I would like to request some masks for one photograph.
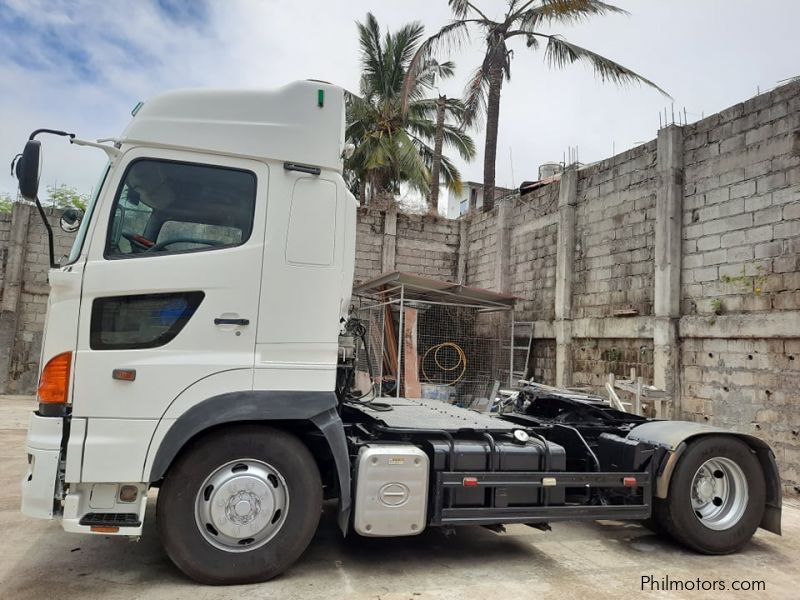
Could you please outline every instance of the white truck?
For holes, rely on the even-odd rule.
[[[415,535],[432,526],[526,524],[542,528],[554,520],[603,518],[646,520],[700,553],[728,553],[743,547],[759,526],[780,534],[781,491],[774,455],[762,440],[700,424],[647,420],[608,408],[523,389],[526,409],[516,414],[492,416],[419,400],[386,401],[391,410],[373,411],[353,388],[355,355],[364,329],[349,313],[354,266],[357,203],[343,182],[345,92],[340,87],[308,80],[273,91],[175,91],[136,105],[130,124],[119,138],[89,143],[63,131],[36,130],[15,163],[21,195],[38,205],[42,134],[65,136],[73,143],[103,149],[109,159],[84,216],[67,210],[61,227],[78,231],[71,253],[56,265],[51,244],[50,294],[42,351],[36,410],[31,416],[27,440],[28,470],[22,483],[22,512],[34,518],[59,519],[66,532],[137,537],[142,534],[149,492],[157,487],[156,525],[168,555],[187,576],[210,585],[263,581],[280,574],[299,557],[315,534],[324,499],[338,499],[338,522],[342,532],[370,536]]]

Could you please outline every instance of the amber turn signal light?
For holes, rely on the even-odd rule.
[[[49,404],[64,404],[67,400],[72,356],[72,352],[63,352],[50,359],[45,366],[41,374],[37,392],[37,396],[40,403]]]

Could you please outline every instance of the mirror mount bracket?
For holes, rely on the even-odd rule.
[[[35,204],[47,233],[48,239],[49,256],[50,268],[57,268],[61,265],[55,262],[54,251],[54,241],[52,228],[37,195],[35,198]]]

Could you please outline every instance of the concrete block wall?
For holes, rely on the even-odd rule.
[[[10,391],[20,391],[34,389],[36,382],[49,290],[48,278],[49,260],[47,232],[37,214],[31,214],[23,265],[24,273],[24,281],[19,302],[19,317],[15,343],[12,354],[9,375],[11,382]],[[54,253],[56,261],[69,254],[75,234],[67,234],[59,228],[60,211],[48,211],[48,218],[54,234]]]
[[[510,231],[510,293],[521,298],[516,307],[516,319],[524,321],[554,319],[555,285],[558,224],[556,211],[559,187],[557,183],[553,185],[544,186],[521,198],[515,198],[510,213],[511,224]]]
[[[405,215],[362,207],[357,211],[356,242],[356,262],[354,279],[359,283],[393,270],[401,270],[450,281],[455,280],[458,266],[458,254],[461,241],[459,222],[429,215]]]
[[[550,385],[555,384],[556,356],[556,339],[535,339],[531,349],[529,369],[529,374],[535,381]]]
[[[681,356],[682,366],[683,417],[754,435],[768,442],[775,453],[787,491],[796,493],[800,480],[800,371],[800,339],[764,338],[690,338],[682,340]]]
[[[380,211],[361,208],[357,212],[355,269],[354,278],[356,282],[362,282],[380,275],[382,271],[382,257],[384,226],[384,213]]]
[[[572,348],[573,384],[599,388],[605,385],[607,373],[613,373],[619,378],[628,378],[632,368],[646,381],[653,382],[653,340],[645,338],[573,338]]]
[[[5,267],[7,260],[7,254],[9,250],[9,243],[11,228],[11,223],[12,217],[11,213],[0,213],[0,291],[2,289],[5,271]]]
[[[458,263],[458,252],[460,241],[460,229],[457,221],[437,217],[414,215],[397,214],[396,252],[395,269],[403,271],[407,271],[434,278],[454,281]]]
[[[800,157],[793,154],[794,132],[800,128],[800,86],[790,85],[739,104],[685,128],[684,154],[686,181],[684,188],[683,222],[682,313],[689,314],[734,313],[800,309],[800,200],[796,191],[800,185]]]
[[[0,286],[2,303],[0,313],[0,343],[3,351],[0,357],[0,393],[28,393],[35,389],[49,289],[47,278],[49,259],[47,233],[34,207],[26,205],[16,205],[13,213],[0,215],[0,256],[2,260]],[[58,225],[61,211],[46,209],[48,220],[53,230],[56,260],[69,253],[75,235],[62,232]]]
[[[470,215],[468,223],[466,269],[466,277],[465,284],[486,289],[493,289],[496,277],[495,264],[495,251],[497,210],[487,213],[475,213]]]
[[[794,151],[794,140],[800,128],[800,87],[795,83],[758,96],[685,128],[684,154],[686,181],[684,185],[681,307],[687,323],[681,345],[682,416],[755,435],[770,443],[776,453],[785,483],[793,489],[800,485],[800,299],[800,157]]]
[[[654,234],[656,186],[656,145],[653,141],[579,171],[576,222],[577,241],[575,251],[572,318],[613,316],[615,311],[634,310],[640,315],[651,315],[653,311]]]

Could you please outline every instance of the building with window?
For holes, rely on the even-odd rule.
[[[483,184],[471,181],[464,181],[461,195],[450,193],[448,198],[447,211],[446,216],[453,219],[461,217],[471,210],[480,210],[483,206]],[[495,200],[513,192],[513,190],[501,187],[495,187]]]

